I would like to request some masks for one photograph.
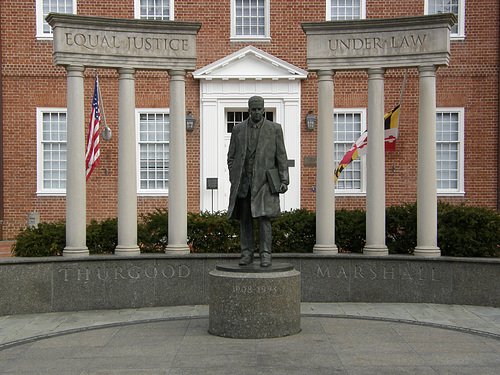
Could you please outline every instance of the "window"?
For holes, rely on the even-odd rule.
[[[437,14],[452,13],[456,15],[459,21],[452,27],[451,32],[451,39],[461,39],[465,38],[465,0],[425,0],[425,9],[424,13],[429,15],[433,14]]]
[[[443,195],[464,194],[463,181],[463,156],[464,152],[463,147],[463,108],[442,108],[437,110],[436,117],[436,158],[437,184],[438,194]]]
[[[266,41],[270,40],[269,0],[232,0],[231,5],[231,40],[262,40]]]
[[[226,113],[226,133],[231,133],[235,125],[247,119],[249,116],[248,108],[244,110],[228,110]],[[275,114],[273,109],[266,111],[264,115],[266,119],[270,121],[274,121]]]
[[[365,0],[327,0],[327,20],[351,20],[362,19],[366,18],[366,5]]]
[[[174,0],[135,0],[134,9],[135,7],[135,18],[143,19],[160,20],[174,20],[173,7]]]
[[[37,108],[37,115],[37,195],[64,195],[66,191],[66,159],[67,142],[66,109],[58,108]]]
[[[136,116],[138,147],[138,193],[145,195],[164,195],[168,194],[169,163],[169,109],[136,109]]]
[[[334,118],[334,132],[335,138],[334,149],[335,169],[347,152],[355,142],[366,129],[366,109],[343,109],[339,110],[335,109]],[[336,190],[336,194],[341,194],[352,195],[358,193],[363,193],[366,191],[364,174],[365,166],[365,158],[362,157],[351,162],[341,173],[335,186]]]
[[[45,17],[51,12],[58,13],[63,13],[76,14],[77,8],[76,4],[76,0],[36,0],[36,14],[37,36],[38,39],[52,39],[52,30],[49,24],[45,21]]]

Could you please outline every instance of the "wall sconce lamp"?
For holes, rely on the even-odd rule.
[[[188,111],[188,113],[186,117],[186,130],[189,131],[193,131],[195,126],[196,120],[192,115],[192,112],[190,111]]]
[[[102,137],[104,141],[109,141],[111,139],[112,133],[111,129],[105,124],[104,123],[104,127],[102,131]]]
[[[311,109],[305,119],[306,125],[307,130],[311,131],[314,130],[315,127],[317,123],[317,120]]]

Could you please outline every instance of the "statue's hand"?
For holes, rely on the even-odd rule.
[[[280,189],[280,193],[285,193],[288,189],[288,185],[284,183],[281,183]]]

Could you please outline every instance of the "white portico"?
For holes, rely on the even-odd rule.
[[[301,81],[307,78],[307,72],[252,46],[248,46],[194,72],[192,76],[200,81],[200,100],[201,104],[200,115],[201,146],[200,169],[200,207],[202,211],[216,211],[227,210],[230,190],[227,162],[227,153],[232,129],[228,117],[235,113],[239,115],[248,111],[248,100],[251,96],[258,95],[264,98],[266,111],[274,121],[282,124],[289,163],[290,183],[287,193],[280,196],[281,210],[288,210],[300,208],[300,136],[301,114]],[[217,189],[207,189],[207,179],[217,179]]]
[[[333,112],[334,94],[333,85],[335,72],[341,70],[366,70],[368,74],[368,129],[367,162],[366,244],[363,253],[369,255],[387,255],[388,251],[385,241],[386,234],[385,221],[385,175],[384,132],[384,73],[388,69],[417,67],[420,75],[418,145],[418,174],[417,203],[418,215],[416,256],[440,256],[440,250],[437,244],[436,136],[436,71],[438,67],[448,65],[450,53],[450,30],[457,18],[452,14],[436,15],[391,19],[378,19],[346,21],[313,22],[301,24],[307,36],[307,55],[308,69],[318,73],[318,127],[316,215],[317,227],[315,253],[334,254],[338,252],[335,242],[335,193],[333,172],[335,168],[333,156],[334,143],[333,124]]]
[[[196,36],[201,24],[193,22],[159,21],[104,18],[62,14],[49,14],[47,21],[52,27],[54,36],[53,49],[54,63],[65,67],[67,72],[67,151],[66,230],[66,245],[63,256],[85,256],[89,254],[86,244],[86,212],[83,71],[87,68],[116,68],[119,75],[119,130],[118,165],[118,243],[115,251],[117,255],[138,255],[137,232],[136,149],[134,115],[135,105],[135,72],[139,69],[168,71],[170,78],[170,161],[169,220],[167,252],[173,254],[189,253],[187,242],[187,192],[185,113],[185,76],[187,72],[194,70],[196,62]]]

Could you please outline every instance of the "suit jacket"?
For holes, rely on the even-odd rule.
[[[264,118],[258,138],[255,157],[255,161],[253,167],[253,175],[251,183],[251,209],[253,217],[267,216],[268,217],[278,217],[281,213],[279,199],[279,194],[272,194],[267,180],[266,171],[277,167],[280,177],[282,183],[289,184],[288,160],[285,148],[282,128],[280,124],[271,122]],[[239,188],[242,178],[247,147],[247,128],[249,119],[248,119],[234,126],[231,137],[227,160],[231,185],[228,212],[227,214],[229,219],[240,219],[239,214],[235,205]]]

